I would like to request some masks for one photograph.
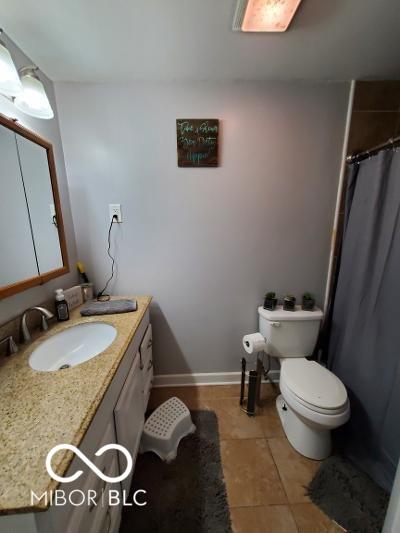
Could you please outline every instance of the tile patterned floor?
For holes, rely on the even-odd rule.
[[[193,387],[173,387],[153,389],[148,407],[153,409],[172,396],[177,396],[191,409],[211,409],[217,414],[220,434],[221,454],[233,529],[234,533],[343,533],[343,529],[333,522],[310,501],[305,493],[305,488],[311,480],[319,466],[318,462],[307,459],[296,452],[286,439],[275,406],[275,398],[279,392],[276,386],[265,384],[262,388],[262,406],[259,415],[251,419],[238,406],[239,385],[229,385]]]

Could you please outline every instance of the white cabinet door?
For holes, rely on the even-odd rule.
[[[143,381],[144,410],[146,410],[153,379],[153,364],[152,345],[153,341],[152,336],[152,328],[151,324],[149,324],[140,346],[141,368],[142,369]]]
[[[107,483],[101,480],[99,484],[94,482],[89,487],[85,487],[84,494],[87,494],[89,489],[95,490],[95,495],[88,506],[83,507],[84,512],[79,525],[71,521],[66,533],[98,533],[101,531],[109,532],[111,525],[105,526],[110,520],[112,511],[116,521],[121,516],[122,504],[117,502],[122,502],[121,493],[121,488],[120,483]],[[117,456],[115,455],[111,463],[107,464],[107,468],[102,468],[103,473],[111,477],[117,477],[119,468],[118,465]],[[110,491],[113,491],[110,499]],[[111,506],[110,503],[115,504]]]
[[[75,507],[70,505],[57,508],[59,511],[56,516],[57,520],[54,524],[54,531],[64,531],[64,533],[97,533],[96,527],[102,522],[106,513],[108,507],[107,500],[109,490],[121,492],[120,483],[107,483],[100,478],[93,472],[87,468],[83,468],[87,477],[82,476],[72,483],[60,485],[66,493],[70,495],[71,491],[75,491],[78,496],[80,491],[86,495],[90,489],[96,492],[92,493],[93,498],[90,502]],[[119,473],[117,452],[114,450],[110,450],[99,456],[92,455],[89,458],[97,467],[104,474],[110,477],[118,477]],[[101,442],[93,443],[96,451],[105,445],[115,443],[114,424],[111,418]],[[117,506],[117,512],[121,513],[122,505]],[[63,519],[69,522],[64,529],[63,523]],[[75,461],[74,466],[71,470],[76,471]]]
[[[140,360],[139,353],[137,353],[122,390],[115,408],[114,413],[117,442],[126,448],[131,453],[134,463],[135,461],[144,424],[144,417],[142,377],[140,367]],[[126,479],[122,481],[122,488],[128,492],[133,472]],[[121,474],[125,469],[125,464],[120,464],[120,470]]]
[[[143,370],[146,370],[152,360],[152,327],[150,323],[147,328],[144,336],[142,341],[140,345],[140,354],[142,365]]]

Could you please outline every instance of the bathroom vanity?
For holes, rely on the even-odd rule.
[[[149,313],[150,297],[137,297],[138,308],[137,312],[82,318],[78,309],[72,311],[70,322],[56,325],[14,356],[2,359],[0,369],[0,514],[0,532],[43,533],[105,533],[118,531],[121,515],[123,498],[127,498],[133,470],[127,478],[119,482],[104,481],[71,450],[63,448],[54,455],[51,464],[55,475],[65,478],[81,470],[82,474],[74,481],[60,483],[49,475],[45,463],[48,452],[55,446],[64,444],[76,446],[104,475],[114,478],[126,471],[126,457],[113,448],[96,457],[96,453],[103,445],[120,444],[126,448],[135,460],[144,423],[144,416],[153,379],[152,334]],[[88,322],[104,322],[113,326],[118,331],[115,339],[105,351],[85,362],[67,369],[44,372],[33,370],[29,365],[29,356],[45,339],[77,324]],[[112,504],[108,504],[110,490],[113,495]]]

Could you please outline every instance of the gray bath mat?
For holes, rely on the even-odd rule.
[[[349,461],[341,456],[332,456],[324,461],[308,488],[308,493],[312,501],[319,507],[331,518],[351,533],[380,533],[382,528],[388,503],[389,495],[365,474]]]
[[[231,533],[230,517],[221,463],[217,418],[213,411],[192,411],[192,419],[197,428],[195,433],[182,439],[179,445],[177,458],[168,465],[152,452],[139,455],[136,463],[131,492],[141,489],[147,490],[147,507],[125,507],[122,516],[120,533],[211,533]]]

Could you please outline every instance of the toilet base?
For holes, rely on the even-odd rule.
[[[307,424],[304,419],[294,412],[285,401],[281,393],[276,400],[276,407],[285,433],[292,446],[301,454],[308,458],[316,460],[321,460],[326,458],[330,455],[332,446],[331,443],[331,434],[330,430],[310,425],[311,421]]]

